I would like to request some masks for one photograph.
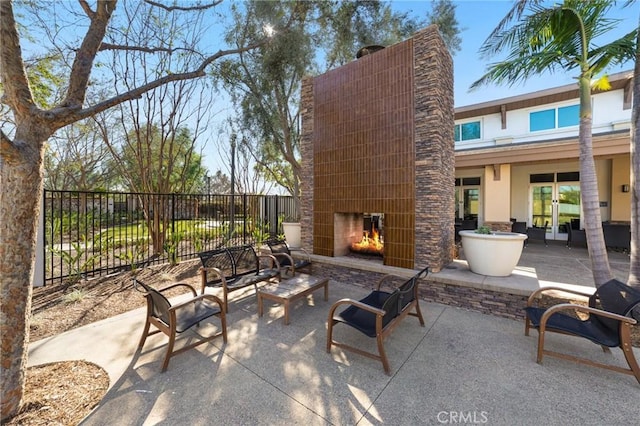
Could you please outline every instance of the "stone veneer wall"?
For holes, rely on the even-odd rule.
[[[302,79],[301,90],[301,118],[302,122],[301,135],[301,164],[300,187],[301,191],[300,208],[301,216],[300,220],[301,226],[301,244],[308,252],[312,252],[313,246],[313,210],[314,190],[313,145],[313,132],[314,126],[313,103],[313,77],[306,77]]]
[[[428,301],[461,308],[473,311],[507,318],[520,320],[524,319],[524,310],[528,298],[527,296],[439,282],[434,281],[427,276],[427,280],[420,283],[419,292],[421,299]],[[314,273],[342,283],[369,289],[373,287],[384,274],[376,272],[358,269],[352,269],[337,265],[322,264],[314,262]]]
[[[512,226],[511,222],[495,222],[485,221],[482,226],[488,226],[492,231],[505,232],[511,232],[511,226]]]
[[[454,240],[455,192],[454,113],[453,66],[451,57],[436,27],[430,26],[414,35],[415,125],[415,139],[416,149],[415,170],[416,190],[415,269],[421,269],[426,265],[435,273],[452,261]]]
[[[434,25],[419,32],[411,39],[365,57],[318,77],[304,79],[302,85],[301,201],[302,245],[308,250],[320,255],[333,256],[334,213],[380,212],[385,214],[385,264],[417,270],[427,265],[436,272],[452,260],[452,247],[454,243],[454,154],[453,131],[454,126],[452,60]]]

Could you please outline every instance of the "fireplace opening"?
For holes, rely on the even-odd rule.
[[[384,213],[368,213],[336,212],[334,215],[334,256],[347,256],[368,259],[373,261],[380,260],[384,260]],[[352,247],[356,247],[355,251]]]
[[[359,254],[383,257],[384,255],[383,218],[383,213],[363,213],[363,226],[361,239],[351,243],[349,247],[350,252]]]

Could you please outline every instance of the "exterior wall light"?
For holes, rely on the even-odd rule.
[[[624,193],[628,193],[630,191],[630,187],[629,184],[623,184],[621,189],[622,189],[623,194]]]

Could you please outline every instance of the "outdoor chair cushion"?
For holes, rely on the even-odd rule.
[[[561,313],[556,313],[550,316],[546,324],[547,328],[565,332],[587,338],[595,343],[609,347],[616,347],[620,345],[620,341],[618,333],[605,326],[599,318],[594,315],[590,315],[588,320],[583,320]],[[527,307],[526,312],[534,327],[539,327],[541,316],[547,311],[543,308]]]
[[[355,328],[370,337],[376,337],[376,314],[353,305],[338,314],[342,322]],[[393,303],[393,299],[397,299],[399,294],[396,290],[392,293],[381,291],[372,291],[368,296],[360,300],[361,303],[377,308],[385,310],[386,313],[383,317],[382,324],[383,328],[397,315],[397,309],[389,310],[385,309],[385,302],[389,301]]]

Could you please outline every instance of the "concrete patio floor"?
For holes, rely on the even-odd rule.
[[[421,305],[427,326],[421,328],[416,318],[406,318],[385,343],[393,374],[385,375],[380,362],[335,348],[326,354],[326,317],[331,304],[342,297],[362,298],[367,290],[331,280],[328,303],[323,300],[321,290],[292,305],[290,326],[283,325],[283,307],[265,302],[265,316],[258,319],[256,298],[252,290],[233,296],[228,317],[229,342],[215,341],[173,357],[166,373],[159,373],[167,339],[162,334],[150,337],[140,355],[135,352],[144,320],[144,310],[140,309],[30,344],[29,365],[69,359],[85,359],[104,367],[111,377],[111,387],[104,399],[82,424],[91,425],[201,425],[220,424],[263,425],[316,424],[353,425],[478,424],[501,425],[625,425],[638,423],[640,386],[632,376],[547,357],[543,365],[535,364],[536,332],[525,338],[521,322],[422,301]],[[626,367],[621,351],[615,348],[609,355],[587,340],[549,333],[546,347]],[[373,351],[376,342],[347,327],[337,325],[334,337]],[[197,329],[203,336],[215,329],[215,320]],[[545,256],[531,249],[524,256]],[[571,259],[581,260],[572,249]],[[558,257],[546,250],[548,258]],[[640,360],[640,350],[635,349],[636,357]],[[619,267],[623,270],[624,256]]]

